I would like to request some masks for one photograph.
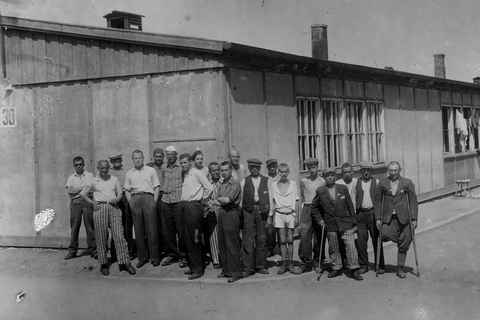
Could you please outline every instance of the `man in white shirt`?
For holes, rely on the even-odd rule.
[[[88,248],[87,251],[93,258],[97,259],[97,253],[94,230],[93,213],[92,205],[83,199],[80,195],[80,193],[86,185],[87,186],[94,177],[93,174],[84,170],[85,163],[83,157],[75,157],[73,160],[73,165],[76,172],[69,177],[66,184],[66,189],[70,199],[70,215],[71,237],[69,252],[64,259],[68,260],[76,257],[78,250],[78,240],[81,223],[83,218],[86,231]]]
[[[348,189],[351,198],[354,206],[355,207],[356,192],[357,178],[353,177],[354,170],[353,172],[353,167],[349,162],[345,163],[341,166],[341,170],[343,177],[343,178],[336,181],[336,184],[346,185]]]
[[[108,174],[110,166],[107,160],[99,160],[97,167],[100,175],[92,179],[89,185],[84,188],[80,194],[84,200],[93,205],[94,213],[95,234],[98,251],[98,259],[101,266],[100,272],[107,277],[109,274],[109,267],[107,257],[108,230],[110,229],[116,249],[116,255],[120,271],[126,271],[133,276],[136,272],[130,263],[128,253],[127,243],[123,234],[122,217],[122,213],[119,207],[119,203],[122,199],[123,195],[119,180],[115,177]],[[93,199],[89,198],[87,195],[93,192]]]
[[[180,157],[180,165],[182,169],[183,179],[181,201],[182,214],[185,222],[185,240],[187,248],[187,261],[189,269],[185,273],[189,275],[187,279],[192,280],[203,277],[205,266],[205,257],[204,246],[202,240],[202,233],[204,210],[204,201],[209,198],[213,190],[212,186],[205,175],[199,170],[192,166],[192,158],[190,154],[182,154]]]

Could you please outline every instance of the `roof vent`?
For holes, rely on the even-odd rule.
[[[130,30],[135,30],[142,31],[142,19],[143,15],[141,15],[120,11],[115,10],[103,17],[107,20],[107,27],[112,28]]]

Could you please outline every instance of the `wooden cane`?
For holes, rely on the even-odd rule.
[[[407,210],[409,218],[409,222],[412,238],[413,243],[415,260],[416,266],[416,273],[417,277],[420,277],[420,273],[419,268],[417,253],[415,237],[415,233],[412,225],[412,221],[410,209],[409,197],[408,190],[406,189],[404,189],[407,196],[406,201],[407,199]]]
[[[380,217],[381,225],[379,229],[379,236],[377,240],[377,244],[376,261],[376,277],[380,276],[379,275],[379,270],[380,256],[382,248],[382,239],[383,221],[384,201],[384,194],[382,190],[382,198],[380,212]]]
[[[318,276],[317,277],[317,281],[319,281],[324,271],[322,267],[321,266],[322,253],[324,246],[325,239],[326,235],[324,234],[325,230],[325,227],[323,226],[321,226],[322,230],[321,241],[320,251],[318,261],[319,259],[319,267],[320,271]]]

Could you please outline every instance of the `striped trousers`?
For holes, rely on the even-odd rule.
[[[355,269],[359,268],[358,253],[355,244],[354,234],[351,229],[342,234],[339,232],[328,232],[327,235],[329,246],[329,252],[331,263],[333,270],[341,270],[343,266],[342,258],[341,256],[339,242],[340,235],[343,242],[344,242],[346,250],[346,256],[349,269]]]
[[[208,230],[206,242],[208,239],[210,246],[210,250],[212,261],[215,265],[220,263],[219,257],[218,240],[218,233],[217,220],[215,212],[211,211],[209,211],[207,217],[207,226]]]
[[[127,243],[124,237],[124,232],[122,224],[122,211],[117,207],[107,203],[100,203],[100,209],[93,212],[93,216],[95,231],[95,235],[97,246],[99,263],[103,264],[107,264],[107,255],[108,235],[110,229],[117,253],[117,259],[119,264],[125,264],[129,263]]]

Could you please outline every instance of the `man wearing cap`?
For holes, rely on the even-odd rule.
[[[135,150],[132,154],[132,159],[135,167],[126,173],[124,189],[126,197],[129,202],[134,222],[138,259],[137,269],[143,267],[150,259],[153,266],[160,266],[156,208],[156,202],[158,198],[160,185],[156,171],[152,168],[144,165],[144,159],[143,152],[139,150]]]
[[[313,220],[311,213],[311,204],[316,191],[319,187],[325,186],[325,181],[318,173],[318,159],[314,158],[309,158],[304,161],[304,163],[309,173],[309,176],[301,178],[300,182],[301,198],[303,204],[302,213],[300,217],[299,227],[298,231],[300,236],[300,241],[298,249],[298,253],[300,260],[300,267],[292,272],[298,275],[304,273],[312,268],[312,237],[313,239],[313,264],[319,266],[324,258],[324,252],[321,253],[321,261],[318,261],[320,256],[320,247],[322,236],[326,238],[326,235],[322,234],[322,230]]]
[[[273,251],[277,243],[277,233],[273,224],[267,225],[267,257],[270,257],[274,255]],[[268,171],[267,176],[269,180],[269,184],[272,184],[280,180],[280,175],[278,175],[278,163],[277,159],[269,159],[266,161],[267,171]]]
[[[157,173],[161,186],[165,185],[164,184],[164,150],[160,148],[156,148],[153,153],[153,157],[154,161],[147,164],[149,166],[155,169]],[[159,242],[159,246],[160,254],[164,252],[163,246],[162,225],[161,220],[162,222],[161,215],[161,200],[163,196],[163,192],[164,191],[160,190],[158,199],[156,204],[157,220],[158,225],[157,230],[158,228]]]
[[[122,197],[117,204],[122,213],[122,222],[124,237],[127,243],[129,256],[132,260],[136,258],[136,248],[135,242],[133,238],[133,220],[130,208],[123,189],[121,191]],[[122,160],[122,153],[109,158],[112,165],[110,169],[110,175],[117,178],[119,181],[121,186],[124,186],[125,178],[125,171],[123,167]],[[110,246],[111,248],[111,253],[113,260],[117,260],[115,246],[113,237],[112,237]]]
[[[358,255],[355,244],[355,210],[346,186],[335,184],[336,178],[336,168],[327,168],[322,172],[327,185],[318,188],[312,202],[311,209],[312,215],[318,225],[324,226],[329,245],[329,253],[333,271],[329,273],[328,278],[336,277],[342,274],[343,261],[340,253],[339,242],[340,238],[345,245],[348,267],[351,271],[352,278],[358,281],[363,280],[359,273]]]
[[[182,193],[182,170],[177,160],[177,149],[173,146],[168,146],[165,150],[167,163],[163,170],[164,176],[163,195],[161,201],[162,235],[163,234],[164,247],[166,258],[162,262],[162,266],[167,266],[176,263],[180,261],[179,266],[183,268],[187,266],[186,254],[187,250],[185,242],[184,233],[185,222],[183,218],[181,204],[180,204]],[[178,235],[178,244],[177,242]]]
[[[371,174],[373,167],[373,163],[369,162],[360,162],[362,176],[358,181],[356,185],[356,209],[357,213],[356,218],[358,230],[357,232],[358,238],[356,242],[360,266],[359,273],[362,274],[368,272],[369,266],[367,247],[369,235],[370,233],[376,258],[377,255],[377,240],[379,236],[379,232],[375,225],[375,218],[373,201],[375,196],[376,189],[378,184],[378,180],[372,177]],[[383,253],[381,249],[380,254],[379,274],[385,273],[385,265]]]
[[[353,167],[349,162],[342,164],[341,169],[341,173],[342,171],[343,178],[336,181],[337,184],[341,184],[347,186],[351,198],[354,206],[355,208],[356,202],[356,192],[357,178],[353,177],[354,170],[353,172]]]
[[[242,181],[246,174],[246,170],[244,165],[239,163],[240,158],[240,154],[238,150],[234,149],[230,149],[229,156],[230,162],[232,166],[232,177],[233,177],[238,181]]]
[[[203,173],[192,165],[192,158],[190,154],[182,154],[180,157],[180,165],[182,169],[184,179],[182,187],[181,204],[182,211],[185,221],[185,237],[188,254],[188,264],[189,270],[185,273],[189,274],[188,280],[193,280],[203,276],[205,267],[205,256],[204,247],[202,239],[202,231],[204,212],[204,203],[211,195],[213,188],[211,184]]]
[[[93,211],[92,205],[84,200],[80,195],[80,193],[90,182],[94,178],[93,174],[84,170],[85,163],[83,158],[78,156],[73,159],[73,165],[75,169],[75,173],[69,176],[67,180],[66,187],[67,192],[70,198],[70,215],[71,237],[69,252],[63,259],[68,260],[76,257],[78,250],[78,241],[79,233],[83,217],[87,238],[87,243],[88,247],[87,251],[93,258],[97,258],[97,252],[94,232]]]
[[[250,175],[241,181],[241,185],[243,196],[241,204],[243,215],[242,257],[243,265],[243,276],[247,277],[257,272],[261,274],[268,274],[267,265],[267,253],[266,242],[267,238],[266,231],[266,224],[270,208],[269,204],[270,200],[269,195],[270,186],[268,177],[260,175],[260,170],[262,162],[255,158],[247,160]]]
[[[412,241],[412,235],[409,223],[411,223],[411,228],[416,229],[418,216],[418,204],[414,185],[411,180],[400,176],[401,168],[399,162],[393,161],[388,164],[388,177],[379,182],[375,194],[374,202],[376,225],[378,230],[382,229],[382,241],[392,241],[397,243],[398,250],[397,257],[397,276],[400,278],[405,278],[404,268],[407,252]]]

